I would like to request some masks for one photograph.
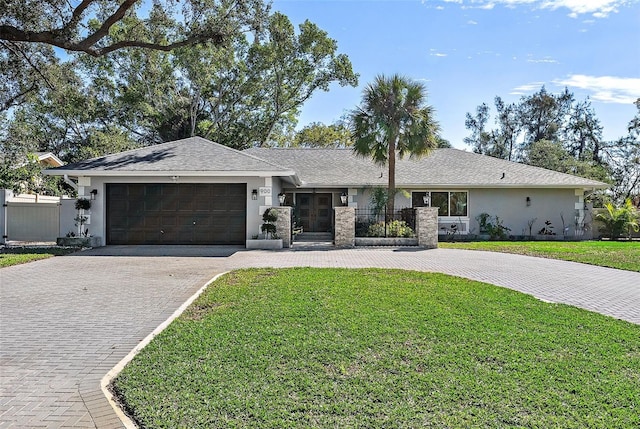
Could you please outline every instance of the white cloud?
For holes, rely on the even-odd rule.
[[[560,63],[556,60],[548,57],[546,57],[541,59],[537,59],[531,58],[527,59],[527,62],[532,63],[550,63],[555,64]]]
[[[429,56],[444,57],[448,56],[448,54],[440,52],[436,49],[432,48],[429,50],[430,52]]]
[[[618,12],[618,8],[636,0],[443,0],[444,2],[458,4],[465,8],[493,9],[497,5],[501,5],[512,8],[522,5],[530,5],[538,9],[547,9],[552,10],[567,9],[569,17],[576,18],[581,15],[589,14],[596,18],[606,18],[609,14]]]
[[[577,74],[571,75],[564,79],[559,79],[552,81],[556,85],[582,89],[590,93],[593,100],[608,103],[628,104],[634,102],[640,95],[640,78],[630,78],[610,76],[592,76]]]
[[[591,14],[597,18],[603,18],[612,12],[617,12],[619,6],[625,4],[626,0],[544,0],[540,3],[542,8],[555,10],[561,8],[567,8],[570,12],[569,16],[574,17],[583,14]]]
[[[546,82],[534,82],[526,84],[517,87],[513,89],[510,93],[512,95],[525,95],[539,90],[545,83]]]
[[[473,20],[471,20],[467,21],[467,24],[470,25],[475,25],[479,24],[477,22]]]

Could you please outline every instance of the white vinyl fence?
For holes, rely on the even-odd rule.
[[[56,203],[29,203],[7,202],[7,240],[14,241],[29,241],[46,242],[55,241],[59,234],[59,228],[60,206]]]
[[[73,228],[73,211],[74,199],[31,195],[14,195],[11,190],[0,189],[0,201],[3,205],[0,209],[0,244],[17,241],[24,242],[55,242],[57,237],[61,237],[61,231],[64,229],[64,233]]]

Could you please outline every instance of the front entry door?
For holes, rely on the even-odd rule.
[[[299,214],[300,221],[303,227],[305,232],[330,232],[332,225],[332,194],[328,193],[308,194],[299,194],[296,195],[297,210]]]

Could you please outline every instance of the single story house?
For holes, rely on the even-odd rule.
[[[47,170],[46,174],[62,176],[77,183],[78,195],[92,199],[89,230],[91,235],[102,237],[102,244],[241,244],[259,232],[262,212],[268,207],[279,205],[279,195],[285,196],[285,205],[293,205],[305,231],[327,232],[332,230],[333,207],[342,205],[342,196],[346,196],[348,206],[368,207],[372,188],[387,186],[387,170],[366,158],[356,156],[350,149],[302,149],[254,148],[243,151],[234,150],[199,137],[185,139],[96,158]],[[482,213],[499,216],[515,235],[525,233],[530,219],[537,218],[537,229],[548,219],[556,226],[561,225],[561,214],[570,227],[585,222],[585,194],[609,187],[605,183],[454,149],[436,149],[430,156],[417,159],[405,158],[397,162],[396,175],[397,186],[404,191],[396,196],[396,208],[422,206],[426,203],[439,208],[439,223],[444,227],[456,223],[461,234],[478,231],[479,226],[475,217]]]

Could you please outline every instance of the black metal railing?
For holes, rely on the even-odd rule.
[[[355,210],[356,214],[356,237],[415,237],[415,209],[411,208],[404,208],[396,210],[392,214],[388,214],[386,209],[377,210],[371,209],[361,209],[359,208]]]

